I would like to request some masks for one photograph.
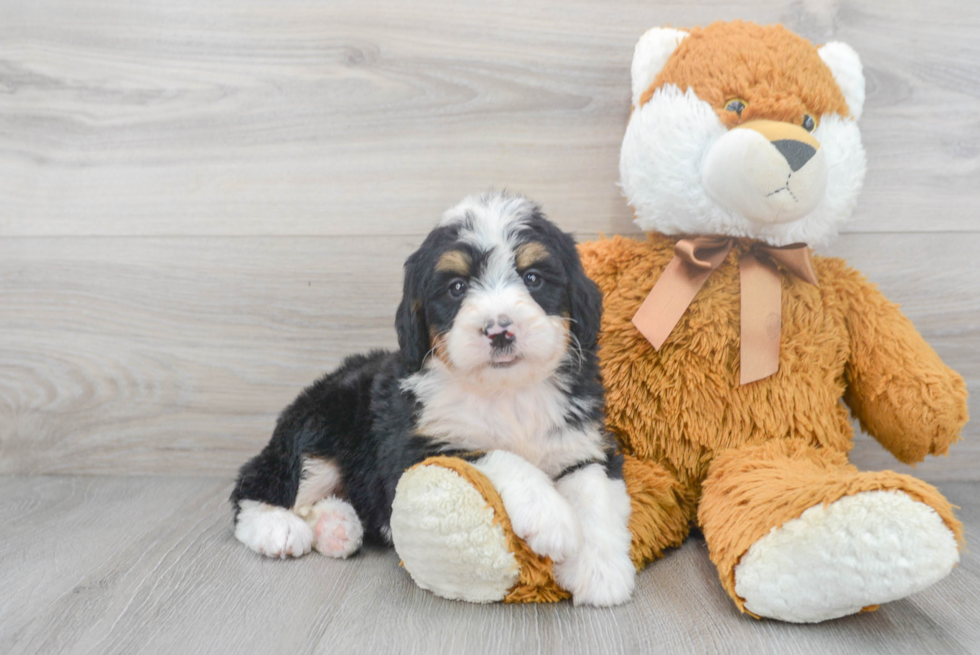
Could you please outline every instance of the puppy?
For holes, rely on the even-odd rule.
[[[502,192],[468,198],[447,213],[405,265],[404,294],[395,319],[400,351],[356,355],[306,389],[280,416],[268,446],[242,467],[231,498],[236,516],[235,536],[249,548],[269,557],[301,556],[314,548],[329,556],[345,558],[358,550],[365,534],[391,544],[389,521],[397,482],[406,469],[432,455],[449,454],[466,458],[491,481],[500,494],[515,531],[535,552],[553,558],[556,581],[572,593],[575,604],[612,605],[627,601],[634,587],[635,570],[629,556],[631,537],[627,527],[631,504],[621,475],[622,461],[604,427],[604,399],[596,355],[602,295],[583,271],[573,239],[548,221],[534,202]]]

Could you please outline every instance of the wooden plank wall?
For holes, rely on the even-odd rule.
[[[185,0],[0,1],[0,473],[227,476],[267,439],[277,412],[307,383],[350,351],[395,344],[391,317],[400,292],[400,265],[444,209],[466,194],[494,186],[521,190],[542,203],[554,219],[581,238],[636,231],[616,184],[619,146],[629,110],[629,63],[637,36],[655,24],[690,25],[739,17],[785,24],[815,41],[845,40],[861,53],[869,84],[862,126],[870,169],[856,215],[830,253],[845,256],[902,306],[944,358],[967,377],[974,399],[980,395],[980,277],[974,260],[980,247],[980,6],[971,0],[780,1],[614,2],[554,0],[481,2]],[[951,458],[921,465],[916,473],[931,480],[978,480],[980,449],[974,424]],[[853,458],[870,469],[895,465],[876,445],[861,437]]]

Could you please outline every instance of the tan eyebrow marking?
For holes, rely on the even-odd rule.
[[[527,242],[518,247],[516,253],[516,265],[519,270],[527,268],[538,262],[548,258],[550,254],[548,250],[540,242]]]
[[[458,250],[451,250],[442,254],[435,267],[435,270],[441,272],[452,272],[464,276],[470,275],[471,269],[471,260],[468,254]]]

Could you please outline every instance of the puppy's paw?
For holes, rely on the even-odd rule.
[[[290,510],[256,501],[245,500],[241,502],[235,530],[235,537],[252,550],[265,556],[278,558],[299,557],[311,551],[314,538],[313,532],[304,520]]]
[[[578,550],[581,542],[581,524],[568,502],[556,489],[552,481],[542,471],[514,453],[503,451],[492,451],[475,463],[474,467],[486,476],[497,490],[509,517],[514,533],[526,542],[532,551],[540,555],[550,557],[554,562],[561,561]]]
[[[550,557],[553,562],[560,562],[578,552],[582,541],[581,525],[567,501],[556,492],[552,494],[545,494],[545,498],[529,498],[517,503],[505,504],[515,534],[524,540],[532,551],[540,555]]]
[[[575,605],[613,606],[626,602],[632,594],[635,584],[635,568],[630,556],[632,537],[628,527],[631,510],[631,503],[624,481],[608,478],[602,466],[590,465],[559,480],[557,489],[575,510],[583,527],[583,542],[581,550],[568,559],[555,565],[554,576],[559,585],[571,593]]]
[[[315,535],[314,547],[322,554],[336,558],[347,558],[359,549],[363,540],[363,527],[353,507],[349,503],[334,497],[317,501],[310,511],[307,521],[312,524]]]
[[[553,570],[555,579],[561,587],[571,592],[573,603],[577,605],[614,606],[629,601],[635,586],[636,569],[628,554],[622,552],[614,553],[591,547],[584,547],[579,552],[562,562],[556,563]]]

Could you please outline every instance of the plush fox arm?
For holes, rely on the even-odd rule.
[[[900,461],[910,464],[921,461],[928,455],[945,455],[950,445],[959,439],[960,431],[967,420],[967,389],[962,378],[944,364],[907,318],[870,283],[861,275],[838,261],[826,259],[838,299],[844,302],[844,315],[850,337],[850,355],[845,371],[847,387],[844,398],[864,430],[875,438]]]

